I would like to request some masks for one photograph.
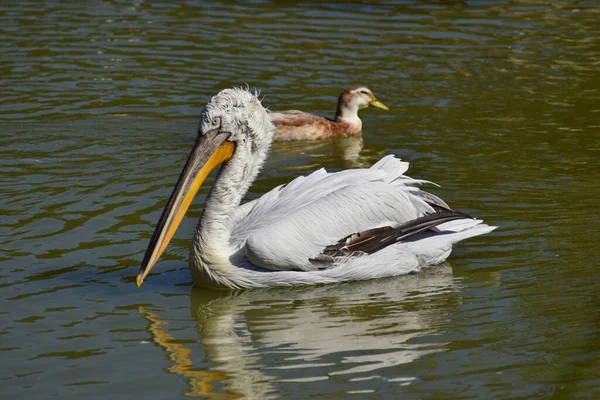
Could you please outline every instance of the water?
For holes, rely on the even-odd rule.
[[[2,186],[0,230],[0,392],[3,398],[175,398],[189,395],[207,398],[600,398],[600,313],[598,179],[600,148],[600,8],[595,1],[523,1],[515,2],[384,2],[369,4],[303,4],[287,8],[276,2],[159,3],[110,1],[90,3],[30,2],[0,4],[0,120]],[[363,110],[364,137],[327,142],[278,144],[248,198],[256,197],[277,185],[322,166],[330,170],[369,165],[390,152],[411,162],[410,175],[442,184],[433,191],[455,207],[500,227],[491,234],[459,244],[446,264],[410,276],[329,286],[232,292],[192,288],[186,262],[190,240],[207,189],[203,189],[165,255],[139,290],[133,282],[153,228],[194,140],[196,118],[209,97],[224,87],[246,85],[260,88],[270,109],[295,108],[332,116],[337,95],[348,84],[367,84],[391,110]]]

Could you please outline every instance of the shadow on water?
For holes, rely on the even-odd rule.
[[[460,296],[454,282],[450,265],[446,263],[409,276],[364,282],[301,288],[283,288],[232,292],[194,288],[190,295],[190,312],[196,323],[197,332],[191,340],[187,330],[182,336],[189,339],[182,340],[176,321],[171,321],[167,312],[140,306],[139,311],[149,323],[147,329],[154,343],[162,348],[172,364],[167,370],[188,380],[187,395],[211,398],[265,398],[276,395],[276,382],[312,382],[331,379],[338,390],[343,391],[338,385],[354,381],[364,390],[375,375],[390,382],[410,382],[418,377],[390,374],[390,370],[401,364],[410,364],[424,355],[444,351],[446,345],[434,339],[419,341],[419,337],[435,335],[436,325],[445,316],[435,309],[453,307],[460,303]]]

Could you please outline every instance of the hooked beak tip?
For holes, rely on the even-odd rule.
[[[144,279],[143,275],[140,272],[136,278],[136,285],[138,288],[141,287],[142,283],[143,283]]]

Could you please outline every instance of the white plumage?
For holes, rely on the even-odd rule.
[[[314,261],[325,249],[351,234],[381,227],[401,228],[418,218],[449,207],[442,200],[417,188],[425,182],[405,176],[409,164],[387,155],[370,168],[328,173],[323,169],[304,177],[298,177],[286,185],[275,188],[258,199],[239,206],[240,202],[266,158],[272,138],[272,124],[256,96],[243,89],[227,89],[215,96],[201,114],[199,139],[171,199],[186,195],[186,170],[198,168],[194,154],[200,146],[216,148],[214,136],[224,143],[235,143],[235,150],[220,170],[207,199],[194,239],[190,255],[190,269],[195,285],[233,288],[299,285],[370,279],[411,273],[423,266],[443,262],[450,254],[453,244],[461,240],[489,232],[496,228],[453,212],[453,221],[430,225],[405,240],[395,242],[373,252],[356,252],[336,257],[334,262],[324,263]],[[179,207],[170,201],[148,249],[138,280],[139,286],[160,254],[156,249],[164,244],[165,230],[173,230],[168,219]]]

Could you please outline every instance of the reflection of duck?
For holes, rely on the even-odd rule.
[[[369,166],[365,157],[361,157],[360,153],[363,149],[364,144],[361,134],[356,136],[338,137],[335,141],[335,152],[342,161],[345,168],[364,168]]]
[[[320,287],[227,292],[193,288],[191,295],[191,311],[197,332],[193,330],[185,316],[164,312],[162,316],[172,320],[170,324],[157,312],[139,309],[150,322],[149,332],[154,342],[166,350],[173,365],[167,370],[189,379],[189,395],[216,398],[224,394],[249,398],[269,398],[283,382],[313,382],[328,379],[327,390],[347,391],[350,384],[353,389],[372,389],[374,376],[401,384],[419,378],[408,372],[397,372],[390,378],[385,378],[389,369],[412,363],[424,356],[446,350],[445,344],[436,339],[436,327],[442,322],[446,311],[460,301],[455,294],[451,266],[445,263],[416,274],[398,278]],[[324,387],[304,388],[317,396]],[[402,371],[411,371],[409,366]]]
[[[355,169],[330,174],[322,170],[294,180],[284,187],[277,187],[256,200],[239,205],[266,158],[272,137],[269,117],[257,97],[242,89],[227,89],[215,96],[202,112],[196,144],[161,217],[148,247],[136,283],[140,285],[167,246],[204,179],[215,166],[224,163],[209,194],[194,237],[190,258],[190,269],[195,285],[231,288],[299,285],[371,279],[410,273],[425,265],[441,263],[449,256],[453,244],[463,239],[489,232],[494,228],[450,209],[441,199],[416,188],[423,182],[404,176],[409,165],[389,155],[368,169]]]
[[[373,156],[378,155],[374,152],[369,150],[370,155],[362,155],[364,144],[362,135],[336,137],[330,140],[306,142],[295,141],[279,142],[275,143],[270,152],[269,159],[270,166],[277,166],[276,170],[270,172],[277,173],[277,171],[313,171],[325,164],[332,164],[346,169],[355,168],[363,168],[371,166],[374,160]]]
[[[275,126],[273,135],[275,141],[296,140],[307,140],[322,139],[337,136],[356,135],[362,131],[362,122],[358,116],[358,111],[369,106],[389,111],[389,108],[376,99],[375,95],[366,86],[350,86],[340,94],[334,119],[330,119],[297,110],[279,111],[269,112],[271,120]]]

